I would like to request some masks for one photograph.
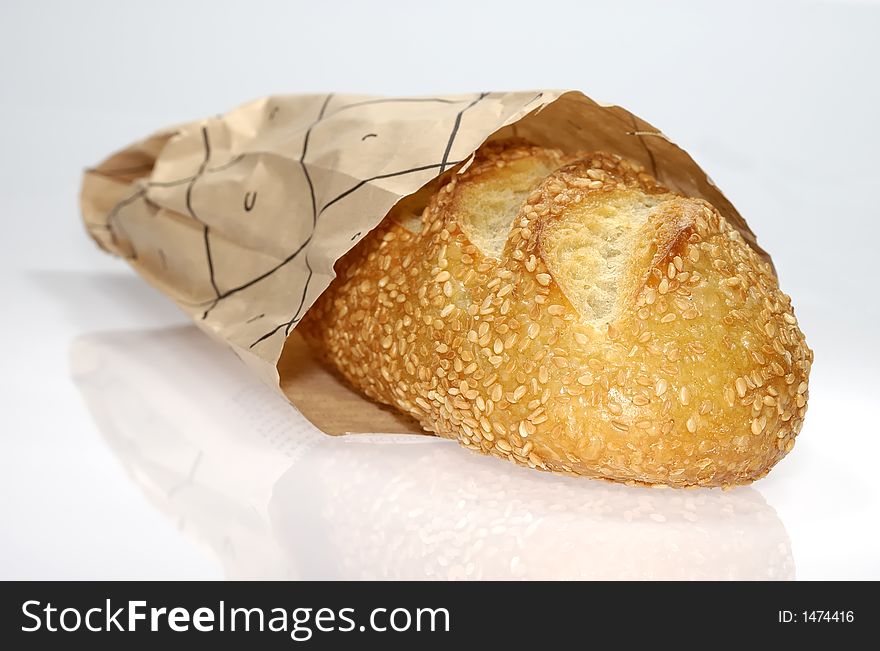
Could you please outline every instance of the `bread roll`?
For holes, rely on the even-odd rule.
[[[364,395],[414,416],[426,431],[457,440],[466,447],[536,468],[624,482],[678,486],[723,486],[748,483],[762,476],[791,449],[803,423],[812,355],[797,324],[789,297],[780,291],[773,270],[709,202],[672,194],[637,165],[605,153],[566,154],[516,141],[484,145],[466,173],[451,176],[434,194],[417,223],[397,209],[336,264],[337,277],[298,327],[314,350]]]

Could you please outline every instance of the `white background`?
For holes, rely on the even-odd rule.
[[[270,93],[324,91],[407,94],[574,87],[600,100],[621,104],[661,129],[691,153],[744,215],[765,249],[770,250],[815,355],[807,422],[792,454],[755,487],[788,531],[797,578],[880,578],[877,537],[880,530],[877,319],[878,170],[880,98],[880,5],[872,2],[501,2],[439,2],[3,2],[0,9],[0,193],[3,210],[0,264],[2,365],[0,369],[0,577],[210,578],[224,575],[216,561],[176,531],[179,525],[148,502],[105,442],[71,377],[71,343],[80,335],[187,323],[172,304],[139,281],[124,263],[97,252],[79,224],[77,193],[82,169],[126,143],[168,124],[222,112],[246,100]]]

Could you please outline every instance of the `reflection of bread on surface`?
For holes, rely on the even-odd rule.
[[[681,486],[744,484],[765,474],[792,447],[804,417],[811,354],[769,263],[758,255],[710,204],[670,193],[634,164],[603,153],[571,155],[514,142],[484,146],[469,169],[437,190],[423,214],[419,233],[407,228],[393,214],[337,263],[337,277],[299,326],[312,347],[367,396],[411,414],[428,430],[460,441],[464,446],[534,467],[609,479]]]
[[[514,466],[500,467],[481,457],[465,455],[443,442],[424,437],[361,436],[322,440],[276,484],[269,509],[273,530],[282,548],[303,572],[303,579],[587,579],[594,580],[793,579],[795,571],[788,535],[772,507],[752,488],[740,488],[730,491],[669,491],[581,481],[570,477],[545,477]]]

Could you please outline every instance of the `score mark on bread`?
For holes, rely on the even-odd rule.
[[[763,475],[791,449],[804,419],[811,354],[771,267],[708,202],[672,194],[636,165],[604,153],[567,154],[518,142],[484,145],[467,171],[436,186],[426,208],[404,202],[336,264],[337,277],[298,327],[315,351],[364,394],[415,417],[426,430],[458,441],[469,448],[533,467],[619,481],[680,486],[745,484]]]

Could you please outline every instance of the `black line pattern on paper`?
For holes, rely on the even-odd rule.
[[[211,312],[220,302],[269,278],[303,254],[307,272],[298,304],[289,320],[276,325],[254,341],[249,347],[254,347],[283,329],[286,336],[303,316],[313,275],[313,269],[308,250],[314,238],[318,220],[323,213],[374,181],[433,170],[443,174],[462,160],[451,160],[454,145],[466,112],[489,94],[481,92],[477,97],[451,98],[383,98],[358,101],[328,110],[334,96],[330,93],[324,97],[314,121],[306,129],[298,162],[309,190],[312,221],[311,231],[299,245],[285,257],[268,269],[235,286],[221,289],[216,282],[210,227],[198,215],[193,204],[193,195],[196,184],[206,175],[227,169],[245,159],[249,154],[240,154],[219,165],[211,166],[212,151],[207,124],[201,127],[204,156],[196,172],[183,178],[163,181],[136,180],[137,188],[132,195],[120,201],[108,214],[106,224],[114,244],[119,248],[113,225],[122,230],[117,220],[121,210],[140,199],[147,201],[157,210],[161,208],[146,197],[149,188],[170,188],[185,186],[184,199],[186,210],[193,221],[201,225],[210,282],[214,294],[213,298],[197,302],[177,301],[185,305],[205,308],[200,318],[207,319]],[[360,181],[319,205],[315,186],[309,170],[307,158],[314,127],[345,111],[374,104],[422,102],[462,105],[456,114],[440,161],[375,175]],[[244,192],[244,209],[248,213],[255,208],[259,188]],[[152,166],[136,167],[94,172],[111,176],[150,170]],[[245,321],[251,323],[266,317],[263,313]],[[362,137],[362,141],[379,136],[375,133],[367,133]],[[271,108],[269,119],[274,118],[280,107]],[[160,251],[163,266],[167,265],[164,251]],[[363,235],[360,231],[350,238],[355,241]]]
[[[299,162],[309,187],[312,209],[313,229],[317,222],[317,217],[316,202],[314,188],[308,169],[305,163],[305,158],[307,154],[309,141],[313,129],[323,118],[327,107],[333,95],[328,94],[323,103],[317,118],[309,127],[304,135],[303,147]]]
[[[441,175],[446,170],[448,159],[455,139],[459,130],[463,114],[475,105],[489,94],[486,92],[482,92],[476,100],[474,100],[460,111],[456,116],[453,128],[449,138],[441,161],[440,170]]]
[[[399,171],[377,175],[361,181],[324,204],[320,210],[315,215],[315,224],[319,216],[330,207],[352,194],[369,183],[374,181],[438,168],[441,175],[449,167],[456,165],[462,161],[449,162],[449,156],[461,124],[463,114],[490,93],[484,92],[457,113],[452,131],[447,143],[440,163],[415,167]],[[278,325],[255,340],[249,347],[252,348],[277,333],[281,328],[285,328],[285,336],[289,335],[291,329],[299,320],[306,298],[313,271],[308,262],[308,254],[305,259],[308,272],[301,299],[296,311],[289,321]],[[337,110],[333,115],[337,114],[342,110],[353,106],[374,103],[400,101],[407,101],[403,99],[374,100],[347,106]],[[417,98],[407,98],[411,101],[445,101],[449,103],[458,103],[444,100]],[[312,191],[313,209],[314,207],[314,195]]]
[[[285,323],[280,324],[276,326],[271,330],[262,335],[248,347],[252,348],[277,333],[280,329],[284,328],[285,332],[285,336],[288,336],[292,328],[301,319],[300,314],[305,303],[306,296],[313,273],[313,270],[309,262],[307,253],[304,258],[308,272],[306,280],[303,287],[300,303],[296,311],[291,319]]]
[[[342,199],[350,195],[371,181],[399,176],[421,171],[440,168],[443,163],[437,163],[380,175],[363,180],[339,195],[324,205],[318,213],[318,218],[327,209]],[[312,270],[308,263],[308,259],[306,255],[306,262],[308,269],[308,273],[301,300],[296,312],[290,321],[278,325],[271,331],[263,335],[252,343],[249,347],[252,348],[286,326],[286,334],[288,334],[293,325],[300,320],[299,316],[305,301],[309,284],[312,277]],[[312,240],[312,233],[301,248],[305,247]],[[463,161],[455,161],[447,164],[451,167]],[[269,273],[273,273],[283,265],[279,265]],[[265,274],[258,280],[261,280],[271,274]],[[291,260],[287,259],[282,264],[286,264]]]
[[[329,201],[322,207],[318,213],[318,217],[326,210],[341,200],[345,198],[368,183],[378,180],[395,177],[426,170],[441,168],[445,165],[452,166],[463,161],[455,161],[447,163],[438,163],[416,167],[394,172],[378,175],[363,180],[353,186],[335,197]]]
[[[254,208],[256,201],[257,195],[257,191],[251,192],[250,191],[245,193],[243,207],[246,212],[250,212]]]
[[[116,204],[107,217],[107,227],[110,233],[112,243],[118,248],[119,244],[113,226],[124,234],[125,232],[118,218],[121,209],[137,200],[142,199],[156,209],[160,208],[146,196],[147,190],[152,187],[175,187],[188,184],[185,196],[185,204],[190,217],[202,225],[203,239],[208,267],[209,280],[215,295],[213,299],[196,303],[181,301],[188,305],[195,306],[210,304],[209,308],[204,312],[201,318],[205,319],[209,311],[215,306],[221,295],[220,291],[215,279],[214,261],[210,243],[209,228],[195,213],[192,206],[192,191],[196,181],[205,174],[218,172],[229,168],[244,159],[245,155],[239,155],[220,165],[212,167],[208,166],[211,150],[207,128],[203,126],[201,130],[205,152],[205,156],[196,174],[180,179],[169,181],[151,181],[143,182],[137,191],[130,196]],[[134,253],[130,256],[121,256],[131,261],[137,258],[136,252],[130,238],[126,234],[126,238]]]
[[[130,255],[119,255],[127,260],[136,260],[137,256],[133,243],[127,235],[119,220],[121,209],[141,199],[157,211],[160,207],[147,196],[147,190],[152,187],[176,187],[193,182],[198,176],[197,174],[171,181],[140,181],[138,189],[129,196],[119,201],[108,214],[105,220],[105,224],[86,224],[90,228],[96,228],[109,231],[112,244],[119,249],[119,243],[116,231],[122,233],[126,238],[134,253]],[[238,155],[225,163],[214,167],[205,167],[202,174],[222,171],[243,160],[244,155]],[[124,173],[116,169],[108,172],[93,167],[86,171],[104,176],[112,176],[116,173],[120,174]],[[138,171],[149,171],[154,167],[151,163],[149,169],[138,168]],[[130,173],[135,168],[127,168],[126,173]]]
[[[219,301],[250,287],[269,277],[279,270],[287,265],[299,255],[311,241],[313,235],[310,235],[302,244],[289,255],[276,265],[268,270],[249,280],[239,285],[224,292],[219,296]]]
[[[313,184],[305,162],[305,157],[308,151],[308,145],[312,130],[323,118],[333,94],[326,95],[316,119],[308,128],[304,136],[303,146],[299,161],[300,165],[309,188],[312,208],[312,231],[303,243],[292,253],[273,268],[220,295],[212,303],[204,312],[202,316],[203,321],[207,317],[213,308],[222,300],[267,278],[288,264],[298,256],[311,241],[314,234],[314,229],[317,222],[317,215],[316,201]]]
[[[204,159],[199,168],[196,174],[191,180],[187,187],[185,195],[185,201],[186,207],[192,219],[202,224],[203,230],[203,239],[208,269],[210,283],[215,294],[214,305],[221,294],[215,279],[215,274],[210,239],[210,229],[207,223],[206,223],[198,217],[192,205],[192,195],[193,189],[196,183],[202,176],[207,168],[211,154],[211,150],[207,127],[202,125],[201,130],[204,148]],[[202,316],[203,320],[207,314],[207,310]]]

